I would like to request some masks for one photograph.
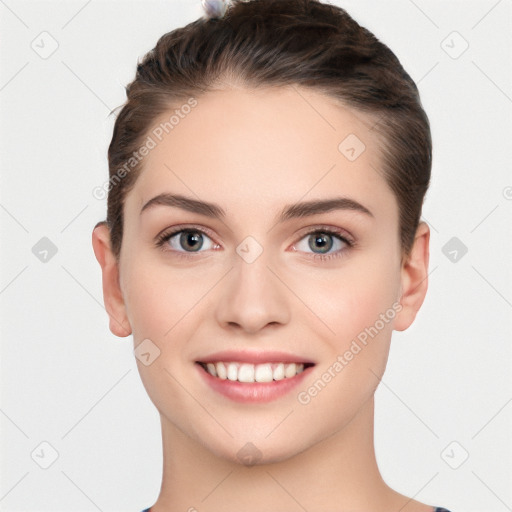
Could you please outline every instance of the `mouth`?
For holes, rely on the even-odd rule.
[[[227,350],[204,356],[194,362],[201,381],[206,385],[205,394],[209,390],[230,400],[247,405],[274,401],[287,396],[309,377],[315,365],[313,361],[304,358],[293,354],[281,351],[255,350]]]
[[[255,363],[236,361],[211,361],[207,362],[195,361],[201,368],[211,376],[217,379],[250,384],[251,383],[268,383],[290,379],[295,377],[314,365],[312,362],[271,362]]]

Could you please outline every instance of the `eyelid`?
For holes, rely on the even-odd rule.
[[[158,233],[155,237],[155,240],[159,240],[165,236],[172,236],[182,231],[192,231],[196,230],[200,232],[203,232],[212,238],[215,238],[215,235],[213,231],[203,226],[190,224],[179,224],[173,226],[169,228],[165,228]]]
[[[306,228],[308,231],[303,232],[299,238],[299,240],[305,236],[312,233],[319,232],[327,232],[328,234],[337,235],[342,238],[346,240],[349,245],[355,245],[356,241],[354,237],[346,230],[335,226],[325,225],[316,225],[310,228]]]
[[[163,246],[170,238],[184,231],[197,231],[206,234],[217,245],[221,245],[216,240],[216,235],[210,229],[203,226],[191,224],[179,224],[169,228],[165,228],[156,235],[155,240],[157,247],[176,253],[181,256],[186,257],[198,257],[194,255],[207,251],[194,252],[180,251],[175,251],[171,249],[164,249]],[[304,229],[292,245],[292,248],[306,236],[313,233],[326,233],[332,236],[336,236],[346,243],[348,249],[356,245],[356,241],[352,235],[344,229],[335,226],[325,225],[314,225]],[[342,249],[329,254],[307,253],[315,257],[327,257],[335,255],[346,250]]]
[[[160,231],[155,237],[156,240],[168,235],[176,234],[181,231],[190,230],[197,230],[205,233],[213,239],[217,238],[212,230],[203,226],[190,224],[179,224],[170,228],[166,228]],[[326,225],[315,225],[304,229],[300,236],[301,238],[306,235],[312,233],[324,230],[338,234],[347,239],[348,242],[355,243],[354,237],[347,231],[345,229],[334,226]]]
[[[164,252],[169,252],[173,253],[178,257],[189,259],[192,258],[196,258],[201,254],[208,251],[191,252],[183,251],[178,251],[164,246],[169,240],[178,234],[187,231],[198,232],[206,235],[211,239],[214,246],[220,246],[216,241],[216,237],[210,229],[199,225],[183,224],[179,224],[169,228],[165,228],[156,235],[155,242],[156,247]],[[219,250],[216,247],[209,250]]]

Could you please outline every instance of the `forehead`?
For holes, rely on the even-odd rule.
[[[382,204],[373,206],[377,209],[396,207],[394,197],[380,172],[380,145],[378,134],[372,130],[374,118],[344,106],[328,96],[303,88],[294,86],[285,88],[249,89],[232,89],[209,92],[196,98],[197,106],[181,110],[178,104],[156,119],[148,133],[155,145],[144,158],[142,171],[134,188],[126,198],[126,207],[140,210],[145,202],[163,192],[179,193],[204,199],[215,196],[215,202],[234,208],[251,208],[277,211],[282,204],[337,195],[347,195],[363,204],[373,203],[378,198]]]

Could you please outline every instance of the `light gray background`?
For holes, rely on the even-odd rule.
[[[0,282],[2,387],[0,419],[2,450],[0,508],[7,511],[135,511],[151,505],[159,493],[162,460],[159,418],[140,381],[132,351],[132,337],[121,339],[111,334],[103,305],[100,268],[92,251],[91,234],[94,224],[106,216],[106,201],[94,198],[91,191],[108,180],[107,155],[114,119],[108,112],[125,101],[124,85],[133,79],[137,61],[163,34],[202,15],[200,0],[134,1],[26,1],[0,0],[1,46],[0,106],[1,182],[0,212],[2,257]],[[432,126],[434,147],[433,178],[423,213],[432,231],[429,294],[414,324],[406,333],[395,333],[388,368],[377,392],[376,449],[382,473],[392,487],[419,500],[448,507],[453,512],[503,512],[512,510],[511,260],[512,154],[511,1],[342,0],[335,1],[394,50],[419,87]],[[31,250],[45,236],[55,244],[58,252],[44,263]],[[453,262],[445,246],[454,236],[469,249]],[[50,48],[53,37],[59,48],[46,59],[39,53]],[[40,467],[52,462],[52,446],[59,456],[47,470]]]

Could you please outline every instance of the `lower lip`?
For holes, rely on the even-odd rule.
[[[269,402],[279,398],[291,392],[294,388],[300,384],[309,373],[313,366],[307,368],[293,377],[276,381],[261,383],[257,382],[251,383],[242,383],[238,381],[232,381],[228,379],[221,379],[213,376],[209,373],[198,363],[196,363],[197,368],[202,377],[209,386],[215,391],[234,401],[244,403],[258,403]]]

